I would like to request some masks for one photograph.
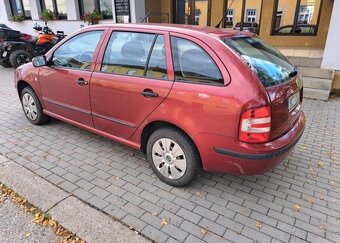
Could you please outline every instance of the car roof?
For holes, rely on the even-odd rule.
[[[194,35],[197,34],[207,34],[219,38],[225,37],[242,36],[246,35],[249,36],[255,35],[252,33],[229,29],[218,28],[210,27],[203,27],[192,25],[170,24],[143,24],[102,24],[86,27],[87,28],[106,27],[110,28],[115,27],[138,29],[158,30],[165,31],[181,33]]]

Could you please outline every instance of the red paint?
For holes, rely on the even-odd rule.
[[[140,148],[143,129],[152,122],[162,121],[170,123],[180,128],[190,136],[199,150],[205,170],[241,174],[254,174],[269,170],[284,160],[289,155],[289,150],[279,156],[269,159],[254,160],[250,159],[242,159],[214,152],[214,147],[248,155],[269,154],[286,147],[293,143],[302,132],[305,125],[305,119],[300,104],[290,113],[287,107],[287,98],[292,94],[301,90],[294,79],[281,85],[277,85],[266,89],[245,63],[219,39],[219,38],[237,35],[241,32],[192,26],[132,24],[128,25],[101,25],[85,28],[69,36],[46,54],[48,60],[56,49],[73,36],[83,32],[100,29],[105,31],[94,54],[90,70],[85,71],[46,67],[36,68],[29,64],[17,68],[16,82],[23,80],[29,83],[37,93],[43,105],[45,112],[49,115],[135,148]],[[99,71],[110,33],[115,30],[144,32],[164,34],[165,39],[168,74],[168,80],[160,80],[103,73]],[[170,44],[170,36],[175,36],[191,40],[200,46],[214,59],[224,78],[224,86],[215,86],[178,82],[174,82],[174,75]],[[266,106],[271,108],[271,126],[270,141],[263,143],[247,143],[239,141],[239,130],[241,115],[247,109]],[[146,98],[140,94],[146,89],[150,89],[159,95],[157,98]],[[81,77],[90,83],[86,86],[79,86],[76,82]],[[240,33],[244,35],[253,35],[248,33]],[[70,108],[64,108],[60,105],[65,105]]]

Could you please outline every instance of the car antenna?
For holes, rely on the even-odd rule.
[[[229,7],[228,5],[225,13],[222,18],[218,23],[218,24],[215,25],[215,28],[220,28],[220,23],[221,25],[222,21],[225,21],[223,20],[227,17],[228,11],[233,3],[235,1],[233,0],[232,1],[229,5]]]
[[[142,23],[148,18],[151,13],[150,10],[143,18],[140,22],[141,23]]]

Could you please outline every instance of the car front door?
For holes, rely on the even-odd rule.
[[[92,113],[95,128],[103,131],[118,137],[126,138],[130,137],[137,128],[149,114],[158,107],[167,96],[173,84],[173,76],[171,57],[169,46],[169,37],[167,32],[133,32],[127,29],[114,29],[108,39],[108,44],[101,49],[98,60],[101,58],[101,62],[97,64],[96,69],[92,76],[90,89]]]
[[[95,65],[93,61],[96,57],[98,43],[100,43],[105,31],[99,29],[81,33],[68,40],[55,50],[48,66],[42,67],[39,71],[39,80],[44,104],[47,111],[57,115],[88,126],[93,126],[90,103],[89,90],[89,84],[93,70]]]

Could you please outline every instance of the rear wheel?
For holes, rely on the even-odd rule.
[[[185,186],[189,184],[201,170],[201,159],[195,146],[188,136],[178,129],[169,127],[170,128],[162,128],[155,131],[150,137],[147,144],[147,154],[148,160],[155,174],[163,181],[173,186]]]
[[[33,124],[37,125],[41,125],[46,123],[49,122],[50,117],[44,114],[42,106],[37,96],[33,90],[29,87],[26,87],[22,90],[21,95],[21,101],[23,110],[27,119]]]
[[[20,49],[12,52],[9,57],[9,61],[11,65],[15,68],[16,68],[22,65],[31,61],[33,57],[32,56],[28,51],[21,49]]]

